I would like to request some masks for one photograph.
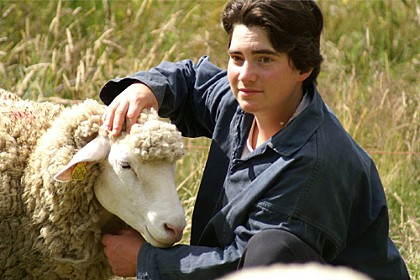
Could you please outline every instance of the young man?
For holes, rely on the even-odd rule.
[[[115,273],[122,276],[133,276],[137,274],[138,279],[213,279],[239,268],[277,263],[318,262],[352,267],[376,279],[409,279],[406,267],[398,251],[388,236],[388,215],[384,191],[374,164],[370,158],[345,131],[339,122],[324,103],[316,87],[316,81],[322,60],[320,52],[320,37],[323,26],[322,13],[314,1],[265,0],[258,1],[232,0],[226,7],[223,17],[223,25],[229,36],[229,60],[227,72],[211,64],[207,57],[203,57],[196,65],[187,60],[176,63],[164,63],[147,72],[138,72],[129,77],[108,82],[101,92],[101,98],[109,106],[104,117],[104,126],[118,134],[125,121],[128,129],[144,107],[157,107],[160,115],[171,119],[186,137],[208,136],[212,141],[193,215],[191,245],[180,245],[167,249],[154,248],[135,232],[126,230],[119,235],[104,235],[105,252]]]

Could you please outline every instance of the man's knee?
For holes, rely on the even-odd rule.
[[[240,262],[240,266],[247,267],[269,265],[276,263],[289,263],[318,262],[324,263],[325,262],[320,255],[302,240],[293,234],[283,230],[271,229],[262,231],[253,236],[249,241],[243,256]]]

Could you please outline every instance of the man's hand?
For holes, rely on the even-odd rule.
[[[108,262],[110,265],[114,274],[118,276],[125,277],[132,277],[136,276],[137,270],[137,259],[139,251],[145,240],[137,231],[130,229],[125,230],[121,230],[117,235],[105,234],[102,238],[102,243],[104,246],[104,252],[108,259]]]
[[[149,87],[141,83],[135,83],[129,86],[116,97],[106,109],[106,110],[102,117],[103,125],[108,131],[112,131],[113,135],[119,135],[123,127],[124,122],[126,125],[126,131],[129,132],[132,125],[136,123],[141,111],[145,108],[151,108],[158,109],[158,102],[155,96]]]

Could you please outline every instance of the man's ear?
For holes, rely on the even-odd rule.
[[[61,182],[68,182],[74,180],[83,180],[88,168],[96,163],[106,159],[109,153],[111,144],[110,145],[110,140],[106,137],[98,135],[98,136],[83,147],[77,152],[66,166],[54,176],[54,180]]]
[[[306,80],[311,74],[313,70],[313,68],[310,68],[309,70],[305,72],[301,71],[300,72],[300,79],[302,82]]]

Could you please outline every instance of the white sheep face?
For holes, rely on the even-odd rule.
[[[151,245],[158,247],[168,247],[181,239],[183,230],[185,226],[185,218],[183,209],[177,194],[174,179],[175,162],[159,161],[154,162],[141,160],[134,152],[134,148],[122,141],[112,142],[107,137],[99,136],[78,151],[68,165],[54,177],[59,181],[68,181],[72,179],[73,171],[80,162],[89,165],[100,163],[100,173],[94,187],[94,191],[98,200],[105,209],[114,214],[133,228],[140,232]]]
[[[116,143],[111,146],[109,155],[107,159],[101,166],[101,176],[95,185],[95,194],[100,203],[110,212],[115,214],[132,227],[141,233],[148,242],[157,247],[167,247],[180,240],[182,236],[182,232],[185,226],[185,218],[182,206],[179,201],[174,182],[175,163],[171,163],[163,161],[151,162],[145,162],[135,155],[131,147],[123,144]]]

